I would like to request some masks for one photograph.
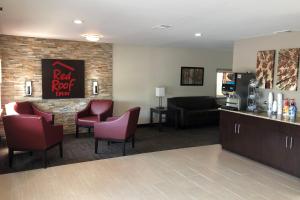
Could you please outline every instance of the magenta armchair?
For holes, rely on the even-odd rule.
[[[63,126],[59,125],[55,126],[48,123],[46,121],[43,117],[35,115],[26,115],[23,114],[19,115],[12,115],[3,117],[3,121],[6,138],[9,151],[9,166],[12,167],[14,151],[31,151],[29,152],[38,151],[43,151],[44,157],[44,167],[47,168],[47,150],[48,150],[57,145],[59,145],[60,152],[60,156],[63,157],[63,149],[62,145],[63,137]]]
[[[94,123],[96,122],[105,121],[107,118],[112,116],[113,108],[113,101],[111,100],[91,100],[85,108],[81,111],[77,112],[75,117],[76,129],[76,137],[78,137],[78,133],[79,127],[84,127],[88,128],[88,132],[90,133],[91,128],[94,127]]]
[[[99,122],[95,123],[94,128],[95,128],[94,132],[95,142],[95,153],[99,152],[98,151],[98,142],[101,140],[120,142],[124,143],[123,144],[123,155],[125,155],[125,146],[127,141],[131,139],[132,143],[132,148],[134,148],[135,138],[135,133],[139,116],[140,111],[140,107],[136,107],[129,110],[121,116],[120,117],[116,117],[108,118],[107,121],[103,122]]]
[[[35,106],[30,102],[26,102],[28,101],[24,102],[15,102],[9,103],[5,105],[6,115],[15,115],[24,114],[41,116],[45,119],[47,123],[52,124],[54,124],[54,115],[50,112],[46,112],[42,111]]]

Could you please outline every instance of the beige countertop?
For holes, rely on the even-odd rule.
[[[286,123],[297,125],[300,125],[300,113],[297,113],[296,118],[292,119],[288,118],[290,117],[285,117],[281,115],[270,115],[266,112],[257,112],[239,111],[230,110],[219,108],[219,110],[224,111],[240,114],[256,117],[272,120],[281,122]]]

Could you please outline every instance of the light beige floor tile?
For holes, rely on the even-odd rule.
[[[87,162],[9,174],[0,176],[0,199],[15,200],[65,200],[63,199],[72,200],[86,199],[109,200],[119,199],[132,200],[177,200],[281,200],[300,200],[300,179],[289,175],[248,159],[223,150],[218,144],[208,146],[188,148],[165,151]]]

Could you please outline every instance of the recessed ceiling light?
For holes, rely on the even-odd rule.
[[[151,28],[156,29],[168,29],[172,27],[171,25],[163,24],[159,25],[157,25]]]
[[[194,36],[197,37],[201,37],[202,35],[202,33],[195,33]]]
[[[100,38],[103,38],[104,36],[96,34],[83,34],[82,37],[83,37],[87,40],[92,42],[96,42],[100,40]]]
[[[73,19],[73,23],[78,24],[82,24],[83,22],[83,21],[79,19],[75,19],[74,21]]]
[[[277,34],[282,33],[293,32],[291,30],[287,29],[285,30],[281,30],[273,32],[273,34]]]

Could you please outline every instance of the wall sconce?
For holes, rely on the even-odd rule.
[[[32,96],[32,81],[30,80],[26,80],[25,83],[25,96]]]
[[[93,95],[97,95],[99,92],[98,84],[97,80],[92,80],[92,93]]]

